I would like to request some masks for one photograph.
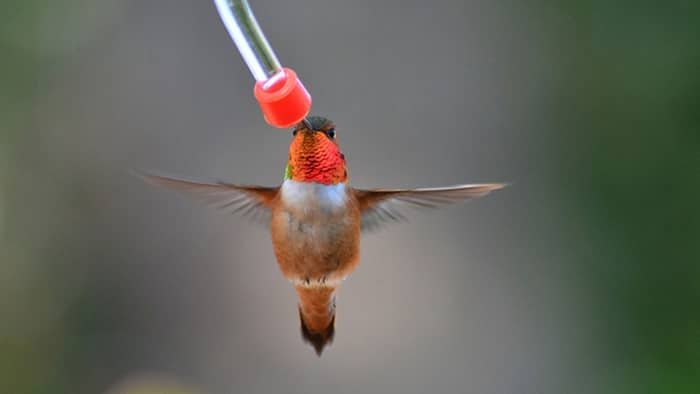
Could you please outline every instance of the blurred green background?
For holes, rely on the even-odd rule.
[[[366,239],[362,267],[341,293],[337,341],[320,361],[299,340],[292,292],[277,273],[264,230],[208,211],[147,186],[127,173],[132,168],[156,168],[185,175],[219,176],[243,183],[275,184],[282,177],[288,137],[265,126],[252,98],[252,80],[228,39],[211,2],[66,1],[58,3],[4,0],[0,18],[0,393],[219,393],[236,392],[699,393],[700,387],[700,7],[699,2],[579,1],[537,2],[438,1],[432,2],[250,1],[282,62],[296,69],[314,96],[315,108],[337,121],[354,183],[364,186],[407,186],[478,181],[509,181],[513,186],[500,194]]]

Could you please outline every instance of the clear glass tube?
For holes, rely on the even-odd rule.
[[[282,71],[281,65],[259,26],[247,0],[214,0],[217,9],[226,28],[237,47],[249,69],[256,81],[266,81]]]

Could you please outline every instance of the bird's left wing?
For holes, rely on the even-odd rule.
[[[405,220],[404,212],[406,208],[435,208],[465,200],[484,196],[493,191],[503,188],[506,184],[494,183],[492,184],[470,184],[433,188],[405,189],[375,189],[369,190],[355,189],[355,194],[362,214],[361,221],[362,232],[375,229],[386,223]]]
[[[188,194],[214,207],[229,213],[239,214],[260,222],[265,222],[270,216],[272,202],[276,197],[280,187],[247,186],[221,182],[205,182],[152,174],[139,174],[149,183]]]

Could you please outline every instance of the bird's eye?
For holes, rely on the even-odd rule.
[[[299,130],[298,129],[294,129],[293,132],[293,136],[296,136]]]
[[[332,128],[328,130],[327,129],[326,134],[329,138],[334,139],[336,135],[336,132],[334,128]]]

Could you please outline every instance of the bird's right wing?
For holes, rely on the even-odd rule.
[[[188,194],[214,207],[229,213],[239,214],[260,222],[265,222],[269,219],[272,202],[276,197],[280,187],[247,186],[221,182],[205,182],[152,174],[139,174],[149,183]]]
[[[361,230],[366,231],[376,229],[387,223],[400,221],[405,219],[404,213],[406,208],[434,208],[462,201],[484,196],[492,191],[504,188],[505,184],[496,183],[492,184],[469,184],[444,187],[411,189],[373,189],[369,190],[355,189],[355,194],[362,214],[361,221]]]

